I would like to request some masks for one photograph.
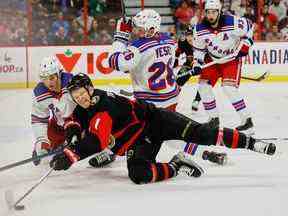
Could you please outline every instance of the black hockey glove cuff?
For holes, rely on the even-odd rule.
[[[50,167],[54,169],[55,170],[66,170],[70,168],[73,163],[77,162],[80,158],[77,154],[70,149],[69,148],[65,148],[63,151],[63,153],[55,155],[50,162]]]

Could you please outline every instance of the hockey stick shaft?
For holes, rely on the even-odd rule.
[[[39,185],[50,175],[53,170],[53,167],[49,169],[38,181],[38,182],[35,183],[28,191],[15,202],[12,206],[14,208],[26,197]]]
[[[35,161],[40,160],[49,156],[50,156],[61,153],[63,150],[65,148],[72,143],[73,143],[77,140],[76,136],[74,136],[71,143],[66,142],[63,145],[56,149],[52,150],[49,152],[45,154],[41,155],[34,157],[36,156],[20,161],[4,166],[0,168],[0,172],[22,165]]]

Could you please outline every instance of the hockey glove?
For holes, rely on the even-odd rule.
[[[183,65],[179,71],[178,72],[176,78],[176,82],[179,86],[183,86],[190,78],[192,75],[191,71],[191,67]]]
[[[50,162],[50,167],[54,169],[55,170],[66,170],[70,168],[73,163],[77,162],[80,158],[76,153],[69,148],[65,148],[63,151],[63,153],[55,155],[51,161]]]
[[[242,42],[239,47],[238,50],[239,50],[238,53],[235,58],[237,59],[245,56],[248,55],[250,46],[249,46],[243,42]]]
[[[125,18],[121,18],[117,21],[116,30],[114,34],[114,41],[119,41],[126,44],[129,41],[132,30],[132,19],[128,17],[123,17]]]
[[[81,139],[81,129],[79,123],[73,121],[69,121],[71,122],[66,123],[64,128],[65,130],[65,139],[68,144],[69,142],[69,146],[72,147],[74,145],[75,145],[74,141],[80,141]],[[77,139],[78,140],[73,140],[73,137],[76,137]]]
[[[113,154],[109,154],[109,153],[105,151],[102,151],[94,155],[94,157],[92,157],[89,161],[89,163],[91,166],[96,168],[103,167],[111,163],[115,160],[115,155]]]

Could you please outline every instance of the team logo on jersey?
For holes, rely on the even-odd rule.
[[[98,103],[100,99],[100,97],[99,96],[95,96],[91,98],[91,105],[94,105]]]
[[[229,39],[228,35],[225,33],[223,37],[223,41],[224,41]]]

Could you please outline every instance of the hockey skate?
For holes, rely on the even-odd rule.
[[[253,126],[254,126],[251,118],[247,118],[245,122],[246,123],[241,124],[240,126],[236,127],[237,130],[244,133],[248,135],[252,135],[254,134],[254,130]]]
[[[197,163],[190,159],[186,158],[183,152],[180,152],[174,156],[169,163],[170,165],[174,167],[176,171],[185,172],[188,176],[199,177],[204,173],[204,171]]]
[[[205,150],[202,155],[202,159],[205,160],[207,160],[213,163],[215,163],[219,165],[223,165],[227,164],[227,154],[225,153],[218,153],[213,151],[209,151]]]
[[[100,152],[94,155],[89,161],[89,163],[92,167],[97,168],[105,167],[107,165],[111,163],[115,160],[116,156],[112,154],[107,153],[106,151],[101,151],[103,152]]]
[[[257,140],[257,138],[253,146],[253,151],[269,155],[274,155],[274,154],[276,150],[276,145],[274,143],[270,143],[262,141],[263,140]]]
[[[193,100],[192,105],[191,107],[192,111],[197,112],[199,108],[199,104],[200,102],[196,100]]]
[[[210,118],[210,120],[206,123],[210,126],[208,127],[214,128],[218,128],[220,123],[220,121],[218,117],[214,117],[216,118]]]

